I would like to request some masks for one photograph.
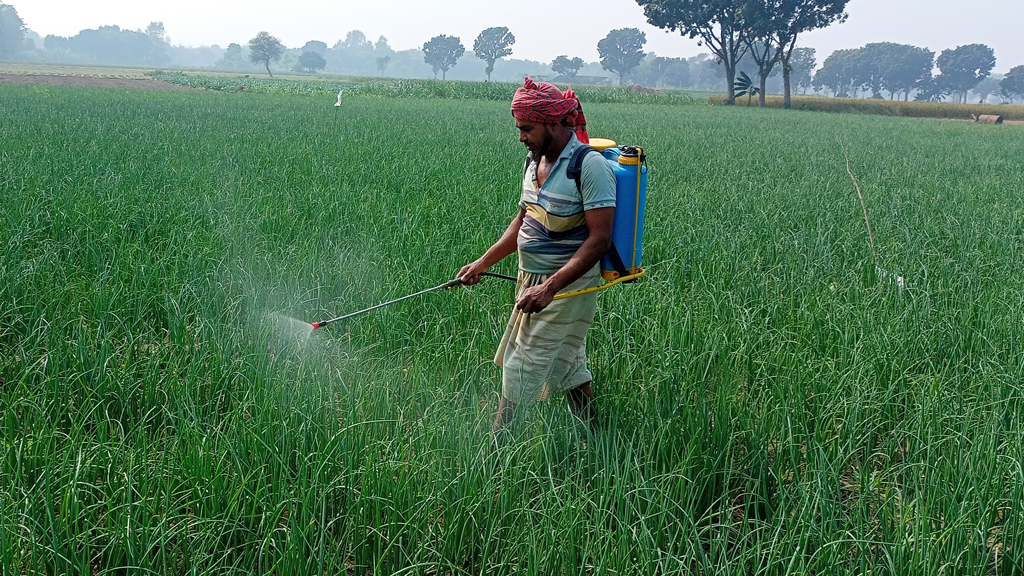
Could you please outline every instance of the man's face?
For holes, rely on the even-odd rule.
[[[539,155],[543,155],[547,153],[553,141],[555,125],[529,121],[516,118],[515,124],[519,131],[519,141],[525,145],[532,154]]]

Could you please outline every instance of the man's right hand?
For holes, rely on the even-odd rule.
[[[462,281],[464,285],[473,285],[480,282],[482,273],[486,272],[490,268],[482,264],[480,260],[477,260],[463,267],[458,274],[457,278]]]

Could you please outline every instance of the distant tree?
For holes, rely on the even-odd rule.
[[[304,46],[301,48],[301,52],[313,52],[323,57],[326,56],[327,51],[328,47],[325,42],[312,40],[306,42]]]
[[[344,41],[340,41],[334,45],[334,49],[368,48],[372,48],[372,43],[368,40],[363,32],[358,30],[352,30],[347,33]]]
[[[387,38],[381,35],[373,46],[374,51],[380,53],[385,54],[389,54],[395,51],[389,46]]]
[[[170,40],[166,37],[166,33],[164,25],[162,21],[153,21],[155,22],[150,22],[144,32],[151,38],[159,42],[167,43]]]
[[[942,51],[936,61],[946,85],[954,95],[958,102],[966,102],[967,94],[973,88],[983,79],[989,75],[996,62],[993,50],[988,46],[981,44],[970,44]]]
[[[707,54],[699,54],[687,60],[690,67],[691,85],[706,90],[713,90],[719,87],[725,75],[724,71],[724,67],[713,55]]]
[[[474,41],[473,53],[488,64],[485,70],[489,81],[494,68],[495,62],[501,58],[512,54],[511,46],[515,43],[515,36],[505,27],[493,27],[483,30]]]
[[[690,84],[690,64],[684,59],[672,59],[662,75],[662,81],[664,85],[671,86],[677,88],[687,88]]]
[[[1020,98],[1024,100],[1024,64],[1013,68],[1006,74],[1000,83],[1000,90],[1003,96],[1011,100]]]
[[[457,62],[465,52],[465,48],[461,43],[460,38],[452,36],[440,35],[432,38],[422,46],[422,50],[424,54],[424,61],[431,66],[434,72],[435,78],[438,71],[442,71],[442,79],[446,79],[446,73],[451,67],[455,66]]]
[[[597,46],[600,57],[600,61],[603,69],[617,73],[619,77],[619,84],[623,86],[625,76],[632,70],[640,65],[646,55],[642,50],[643,46],[646,42],[646,34],[635,28],[623,28],[610,31],[606,37],[599,41]]]
[[[807,47],[795,48],[790,59],[790,76],[791,84],[804,94],[813,84],[813,73],[817,65],[816,58],[816,49]]]
[[[383,77],[386,69],[391,59],[391,55],[384,55],[375,59],[377,68],[381,73],[381,77]]]
[[[217,68],[236,70],[243,70],[251,67],[243,53],[243,47],[235,42],[228,45],[221,57],[214,65]]]
[[[324,69],[327,64],[323,56],[313,51],[305,51],[298,57],[297,66],[300,71],[314,73]]]
[[[44,49],[52,53],[69,52],[70,50],[69,38],[50,34],[43,39]]]
[[[13,6],[6,4],[0,4],[0,59],[10,59],[25,48],[25,28],[24,23]]]
[[[55,48],[60,47],[67,52],[63,55],[75,61],[98,63],[112,65],[160,65],[166,63],[168,59],[165,44],[140,31],[123,30],[117,26],[102,26],[97,29],[86,29],[65,40],[54,37],[49,44]]]
[[[566,76],[573,80],[585,63],[581,58],[577,57],[570,59],[565,55],[560,55],[554,59],[551,65],[551,69],[557,74]]]
[[[273,77],[269,67],[270,62],[280,60],[285,48],[281,41],[266,31],[261,31],[248,42],[250,53],[249,58],[254,63],[262,63],[270,76]]]
[[[736,66],[746,50],[744,39],[746,34],[742,21],[742,2],[734,0],[635,0],[643,8],[649,23],[660,28],[679,31],[683,35],[692,39],[699,38],[698,45],[705,45],[724,66],[727,94],[726,103],[731,104],[736,103],[733,89],[736,73]]]
[[[666,82],[665,76],[669,68],[676,64],[680,64],[685,68],[685,72],[677,68],[675,73],[673,86],[680,87],[679,83],[680,81],[685,85],[688,81],[689,66],[685,59],[681,58],[674,58],[655,56],[654,54],[650,54],[641,65],[638,70],[638,74],[643,84],[653,86],[663,86]]]
[[[905,100],[909,100],[910,92],[931,80],[935,54],[926,48],[919,48],[914,46],[889,43],[884,43],[885,49],[880,55],[884,58],[879,64],[881,71],[881,87],[890,92],[891,99],[902,92]]]
[[[884,74],[898,57],[897,53],[896,44],[887,42],[869,43],[857,51],[853,63],[853,73],[856,85],[871,91],[872,98],[879,99],[883,98],[881,93],[884,81]]]
[[[834,51],[824,62],[821,68],[815,73],[813,81],[815,87],[824,90],[829,90],[833,92],[833,96],[847,96],[857,82],[858,76],[857,72],[859,49],[843,49]]]
[[[999,94],[1000,90],[1000,79],[990,76],[980,82],[972,91],[975,94],[979,97],[979,103],[985,104],[990,96]]]
[[[951,90],[946,82],[946,79],[941,75],[919,83],[915,99],[916,101],[937,102],[943,101],[945,97],[951,94]]]

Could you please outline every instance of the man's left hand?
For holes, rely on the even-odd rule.
[[[516,302],[516,309],[528,314],[542,311],[551,304],[555,295],[546,282],[539,285],[528,288]]]

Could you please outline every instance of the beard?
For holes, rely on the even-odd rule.
[[[545,132],[541,140],[530,153],[534,160],[538,160],[549,152],[553,141],[553,135],[548,131]]]

